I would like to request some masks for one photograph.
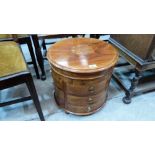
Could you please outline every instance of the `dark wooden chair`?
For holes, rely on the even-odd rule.
[[[0,102],[0,107],[7,106],[13,104],[15,104],[29,100],[33,100],[35,106],[37,111],[40,118],[40,120],[44,121],[45,120],[43,115],[38,97],[33,80],[31,75],[29,71],[28,70],[27,65],[25,61],[20,48],[16,42],[10,41],[5,42],[4,40],[4,42],[0,42],[0,90],[6,89],[17,85],[24,84],[24,82],[27,86],[30,93],[30,96],[25,97],[16,99],[14,100],[8,101],[1,103]]]
[[[40,67],[42,75],[41,73],[41,79],[44,80],[46,79],[46,75],[44,67],[44,61],[46,58],[47,49],[46,46],[47,45],[55,43],[56,42],[47,42],[45,41],[49,39],[53,39],[62,38],[60,39],[71,37],[76,37],[79,35],[77,34],[53,34],[39,35],[36,34],[32,35],[32,38],[34,46],[36,51],[35,54],[36,52],[36,58],[37,56],[38,63]],[[84,34],[79,34],[82,36],[84,36]],[[45,55],[42,54],[45,53]]]
[[[25,44],[28,46],[29,52],[32,60],[31,62],[27,62],[27,64],[35,66],[34,67],[34,68],[36,75],[37,79],[40,79],[39,71],[37,66],[37,62],[35,56],[35,55],[32,44],[31,37],[30,35],[26,34],[0,34],[0,41],[15,41],[20,44],[20,45]]]
[[[118,83],[123,89],[125,91],[126,95],[123,99],[123,102],[127,104],[130,103],[131,103],[131,98],[136,95],[148,92],[153,91],[155,90],[155,87],[153,86],[150,88],[146,88],[142,90],[136,91],[137,85],[138,85],[140,80],[144,79],[144,77],[143,72],[155,69],[155,35],[153,34],[115,34],[111,35],[108,41],[114,45],[115,47],[119,49],[119,52],[120,56],[124,58],[128,63],[127,63],[123,65],[127,65],[130,64],[134,66],[134,69],[135,75],[131,81],[131,85],[128,89],[125,85],[117,75],[116,73],[113,73],[113,76]],[[119,65],[117,66],[123,66],[121,65],[117,64]]]

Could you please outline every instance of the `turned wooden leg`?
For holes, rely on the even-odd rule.
[[[123,101],[126,105],[127,104],[131,103],[131,99],[134,94],[134,91],[136,88],[142,75],[140,74],[142,73],[136,70],[135,73],[135,77],[132,79],[130,88],[128,90],[126,93],[126,95],[123,99]]]

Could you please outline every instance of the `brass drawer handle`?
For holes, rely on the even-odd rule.
[[[95,91],[95,90],[94,86],[90,86],[92,87],[88,87],[90,88],[88,89],[90,93],[94,93]]]
[[[90,105],[94,104],[94,102],[92,98],[90,96],[88,99],[88,104]]]

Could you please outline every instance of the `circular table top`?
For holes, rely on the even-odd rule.
[[[66,39],[58,42],[51,46],[48,50],[47,57],[50,63],[56,67],[67,71],[78,73],[87,73],[101,71],[111,67],[115,65],[118,59],[118,54],[116,49],[111,45],[110,44],[100,40],[91,38],[72,38],[70,39]]]

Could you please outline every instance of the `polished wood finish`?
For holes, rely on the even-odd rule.
[[[155,35],[153,34],[123,34],[119,35],[121,34],[115,34],[111,35],[112,38],[122,45],[127,49],[140,58],[140,59],[145,60],[152,60],[152,58],[155,46],[154,43],[155,45],[154,38],[155,40]],[[154,48],[152,47],[153,45],[154,47]]]
[[[114,47],[107,43],[96,39],[84,38],[76,38],[72,39],[67,39],[56,43],[48,50],[47,57],[51,65],[52,70],[52,74],[55,86],[55,98],[58,104],[67,112],[72,113],[78,115],[88,115],[93,113],[101,108],[104,104],[106,100],[108,88],[112,73],[114,67],[118,59],[117,51]]]
[[[89,73],[101,71],[111,67],[112,66],[116,63],[118,56],[115,48],[109,44],[105,42],[96,39],[90,38],[77,38],[75,39],[67,39],[63,41],[61,41],[55,44],[50,48],[49,48],[47,57],[50,62],[55,66],[61,69],[77,73]]]
[[[36,56],[41,72],[41,79],[44,80],[46,79],[46,75],[44,65],[44,60],[46,60],[46,55],[47,51],[46,46],[48,44],[52,44],[55,42],[48,42],[48,43],[44,40],[49,39],[63,38],[72,37],[76,37],[79,35],[77,34],[43,34],[41,35],[33,34],[31,35],[35,49]],[[45,56],[43,54],[44,52]],[[43,48],[43,52],[42,50]]]
[[[125,96],[123,99],[123,102],[127,104],[131,103],[131,99],[132,97],[137,95],[155,90],[155,87],[153,86],[150,88],[138,91],[136,91],[136,89],[139,83],[139,81],[143,79],[143,72],[146,71],[153,69],[155,69],[155,35],[153,34],[115,34],[111,35],[108,41],[118,48],[120,50],[118,50],[121,57],[122,57],[130,64],[134,66],[135,70],[134,69],[135,75],[131,81],[131,84],[129,88],[127,87],[117,75],[116,73],[112,73],[114,78],[123,89],[124,90],[126,95]]]

